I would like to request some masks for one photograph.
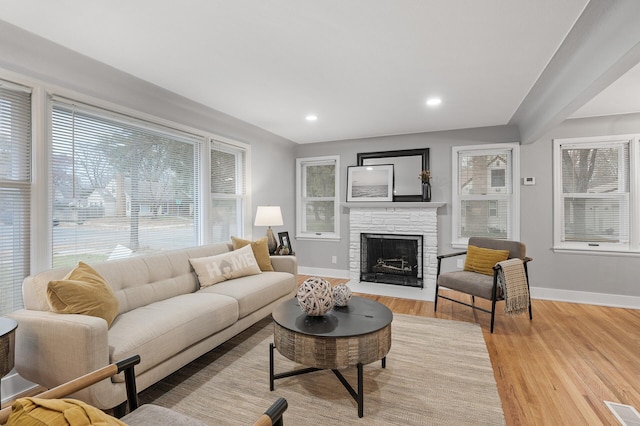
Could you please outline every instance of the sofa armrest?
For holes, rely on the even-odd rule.
[[[271,262],[273,267],[275,271],[280,272],[288,272],[296,276],[297,280],[297,258],[292,255],[288,255],[282,256],[278,255],[276,256],[270,256]]]
[[[19,374],[26,379],[46,387],[51,388],[109,364],[109,350],[106,320],[86,315],[60,314],[47,311],[39,311],[22,309],[7,315],[17,321],[15,349],[15,365]]]

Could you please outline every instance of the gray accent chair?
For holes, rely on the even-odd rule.
[[[434,312],[437,311],[438,298],[445,299],[491,314],[490,330],[493,334],[495,316],[496,302],[505,300],[498,287],[498,274],[500,267],[497,265],[493,267],[493,276],[467,271],[456,271],[441,273],[441,263],[443,259],[466,255],[467,251],[437,256],[436,296],[434,306]],[[534,259],[526,257],[526,248],[525,244],[517,241],[503,240],[481,237],[471,237],[468,244],[478,247],[499,250],[509,250],[509,258],[520,258],[524,263],[525,274],[527,278],[527,286],[529,287],[527,263]],[[440,294],[440,287],[471,295],[471,304]],[[491,300],[491,311],[475,305],[475,297]],[[529,317],[532,321],[532,313],[531,302],[529,299]]]

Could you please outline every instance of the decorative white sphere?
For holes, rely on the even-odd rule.
[[[322,316],[333,308],[333,295],[330,283],[322,278],[313,277],[304,281],[302,285],[299,288],[296,296],[301,310],[310,316]]]
[[[345,284],[341,284],[333,287],[333,297],[335,306],[340,306],[338,307],[346,306],[349,302],[352,296],[352,292],[350,288]]]

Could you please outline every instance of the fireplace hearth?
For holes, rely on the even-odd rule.
[[[423,235],[415,235],[362,233],[360,245],[361,261],[360,281],[398,285],[423,288]]]

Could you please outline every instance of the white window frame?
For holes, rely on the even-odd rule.
[[[640,254],[640,227],[638,223],[640,217],[639,194],[640,186],[638,168],[640,168],[640,134],[630,134],[626,135],[612,135],[592,137],[553,139],[553,193],[554,207],[553,211],[554,223],[553,233],[554,237],[553,248],[554,252],[573,252],[577,253],[588,252],[595,254]],[[624,144],[629,144],[629,193],[598,194],[598,197],[607,198],[618,198],[622,200],[628,200],[629,209],[628,224],[621,220],[621,226],[629,226],[629,241],[622,241],[618,243],[611,243],[580,241],[562,241],[564,225],[563,208],[562,173],[562,147],[569,145],[575,148],[593,148]],[[591,198],[597,194],[590,194]]]
[[[520,159],[519,154],[520,146],[518,142],[508,143],[462,146],[452,146],[452,240],[451,244],[453,248],[466,248],[468,244],[468,238],[457,238],[458,231],[461,221],[461,204],[463,200],[505,199],[512,198],[511,209],[508,216],[508,240],[520,240]],[[459,191],[459,163],[458,159],[460,154],[485,155],[497,155],[511,150],[511,181],[509,181],[509,173],[505,173],[505,186],[512,189],[511,194],[495,194],[462,196]]]
[[[334,155],[330,156],[296,158],[296,239],[319,240],[340,240],[340,207],[339,203],[340,191],[340,159],[339,155]],[[335,163],[335,180],[334,197],[313,198],[319,201],[334,201],[334,232],[303,232],[303,227],[306,211],[303,206],[306,199],[303,194],[305,186],[303,172],[304,166],[309,165],[315,165]]]
[[[208,165],[206,168],[208,175],[206,180],[207,184],[207,206],[206,235],[204,239],[207,243],[213,243],[212,219],[209,210],[214,195],[210,186],[212,167],[210,163],[211,151],[214,150],[222,151],[234,155],[236,160],[236,164],[241,176],[238,176],[236,182],[236,194],[232,195],[228,194],[214,194],[220,199],[235,199],[238,207],[239,217],[236,218],[238,228],[240,232],[236,237],[252,239],[251,208],[251,145],[235,141],[227,138],[216,137],[209,139],[208,154],[206,160]],[[243,151],[245,157],[243,165],[237,155],[239,151]],[[238,194],[239,190],[244,186],[244,194]]]

